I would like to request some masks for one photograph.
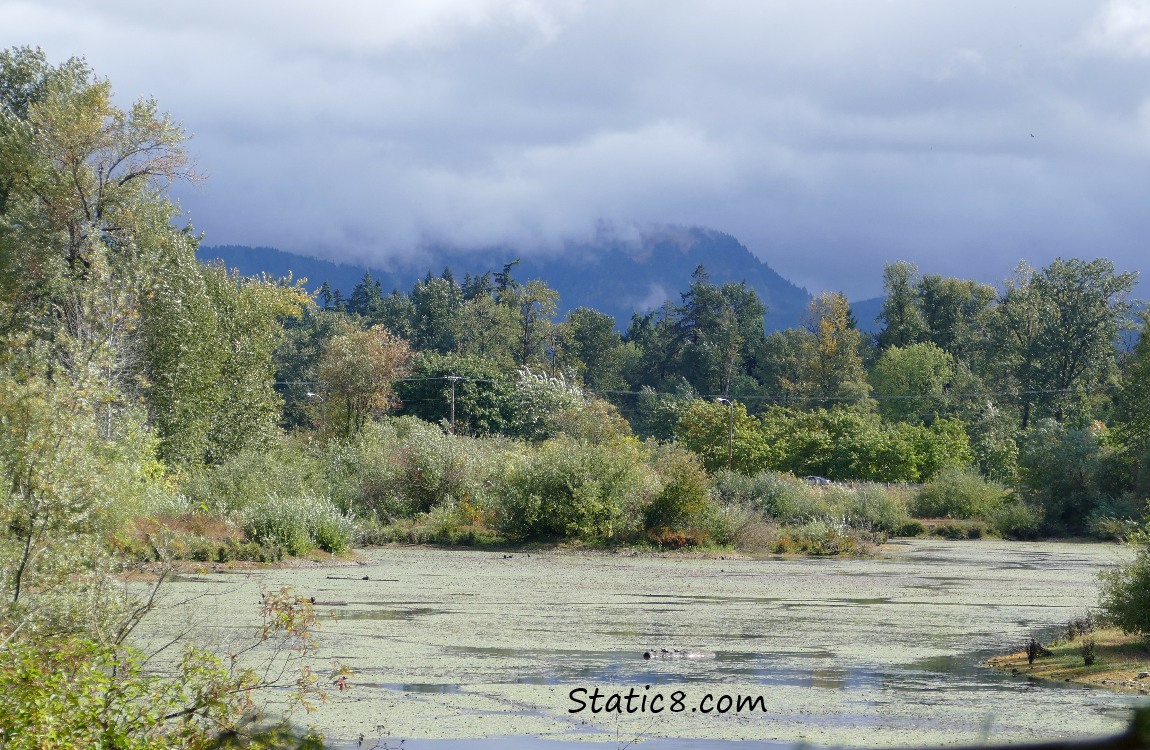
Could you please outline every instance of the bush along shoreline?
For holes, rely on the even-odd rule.
[[[314,551],[341,554],[352,548],[390,543],[501,548],[543,544],[592,548],[690,549],[814,555],[870,554],[891,537],[935,536],[952,539],[1038,539],[1042,518],[1039,510],[974,470],[952,467],[923,485],[831,481],[765,470],[749,475],[722,468],[709,473],[698,455],[674,442],[639,441],[623,423],[591,440],[577,431],[560,432],[536,442],[452,435],[442,427],[409,416],[375,420],[349,439],[322,440],[295,435],[282,437],[268,449],[242,452],[218,464],[186,473],[162,512],[122,533],[116,543],[135,559],[171,558],[217,562],[236,560],[272,562]]]

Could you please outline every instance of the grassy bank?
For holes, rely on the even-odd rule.
[[[1150,645],[1143,636],[1123,633],[1117,629],[1100,629],[1086,635],[1051,644],[1047,647],[1051,655],[1037,656],[1031,665],[1025,647],[1012,653],[992,658],[987,661],[987,666],[1036,679],[1079,684],[1150,695]],[[1087,666],[1085,656],[1093,651],[1093,662]]]

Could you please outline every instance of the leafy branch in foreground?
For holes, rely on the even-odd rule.
[[[252,644],[225,656],[194,646],[187,646],[178,662],[165,672],[148,669],[150,658],[130,646],[72,637],[45,639],[10,638],[0,646],[0,747],[13,748],[114,747],[118,748],[301,747],[321,747],[318,736],[295,732],[286,725],[287,717],[269,724],[254,699],[258,692],[274,688],[288,690],[288,716],[296,707],[309,711],[328,697],[325,683],[306,663],[316,648],[313,632],[318,623],[312,603],[284,588],[277,592],[263,591],[262,623]],[[348,669],[339,667],[327,677],[334,690],[348,690]]]

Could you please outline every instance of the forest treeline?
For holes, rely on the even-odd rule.
[[[842,294],[815,296],[802,327],[765,335],[763,303],[742,283],[713,284],[701,266],[674,301],[632,319],[622,335],[610,316],[582,307],[557,320],[557,293],[541,281],[516,277],[516,262],[459,281],[447,270],[386,294],[369,276],[345,299],[325,288],[309,295],[300,280],[246,277],[194,259],[199,237],[167,195],[173,182],[196,179],[180,127],[151,100],[116,107],[110,85],[77,59],[53,66],[38,49],[0,51],[0,482],[0,592],[4,601],[0,626],[0,713],[37,726],[38,709],[76,717],[76,731],[122,732],[139,746],[203,746],[208,732],[239,725],[254,675],[193,652],[176,682],[139,682],[130,694],[97,678],[126,656],[124,641],[142,611],[114,594],[114,574],[134,560],[269,558],[372,542],[516,543],[539,540],[586,544],[727,545],[829,554],[856,550],[889,534],[923,533],[1122,536],[1142,523],[1150,480],[1150,320],[1130,318],[1135,274],[1118,272],[1108,260],[1057,260],[1040,270],[1023,265],[1001,287],[927,274],[905,261],[886,266],[880,333],[862,335]],[[69,679],[53,653],[89,665],[91,679],[62,690],[52,679]],[[129,729],[107,709],[111,699],[153,706]],[[295,627],[298,601],[272,598],[275,622]],[[1136,347],[1122,347],[1123,333],[1141,329]]]

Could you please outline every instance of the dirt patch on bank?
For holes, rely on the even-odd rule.
[[[1141,694],[1150,694],[1150,646],[1142,636],[1125,634],[1118,630],[1104,629],[1074,639],[1047,645],[1050,655],[1036,657],[1031,664],[1026,648],[987,660],[986,666],[1034,679],[1056,682],[1071,683]],[[1085,657],[1093,640],[1093,662],[1087,666]]]

